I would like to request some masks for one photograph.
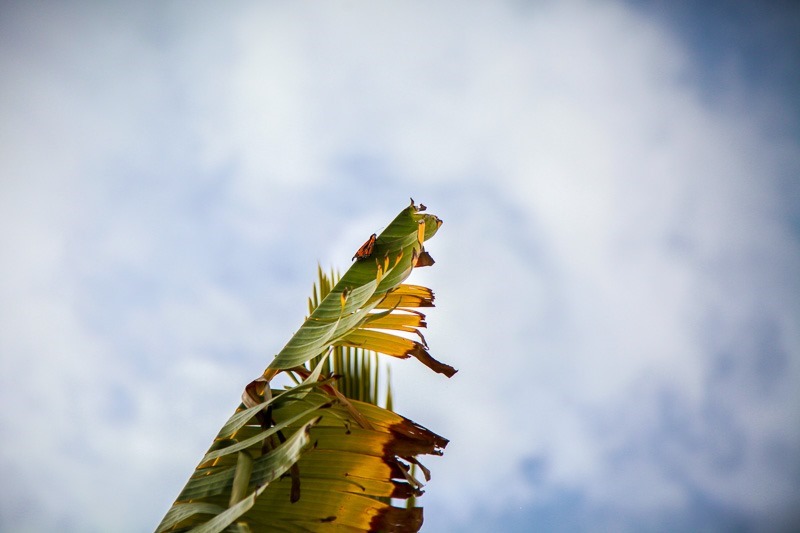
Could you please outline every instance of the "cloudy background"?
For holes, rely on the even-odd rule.
[[[424,498],[427,531],[785,531],[800,524],[800,112],[800,10],[791,1],[762,8],[746,2],[452,2],[74,3],[4,2],[0,12],[0,531],[136,532],[154,529],[237,401],[244,385],[259,374],[302,321],[317,264],[342,270],[367,235],[383,228],[412,197],[446,222],[428,247],[438,264],[414,273],[412,281],[433,286],[438,299],[426,335],[434,356],[461,369],[451,381],[410,360],[393,365],[397,410],[452,440],[444,457],[427,461],[434,475]]]

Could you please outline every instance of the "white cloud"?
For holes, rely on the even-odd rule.
[[[786,218],[797,214],[785,199],[787,170],[800,168],[797,141],[771,138],[758,115],[735,115],[748,95],[731,85],[724,104],[709,108],[698,93],[690,52],[660,26],[619,5],[574,2],[531,6],[387,4],[356,9],[332,4],[307,9],[270,6],[192,10],[172,6],[158,13],[79,9],[40,15],[19,8],[13,46],[0,59],[11,83],[3,85],[0,217],[3,378],[3,433],[2,462],[13,463],[19,486],[0,485],[16,527],[74,523],[73,530],[110,527],[121,513],[135,531],[156,524],[246,384],[299,324],[317,260],[344,269],[353,250],[414,196],[446,221],[429,248],[438,263],[412,280],[435,288],[438,308],[430,311],[427,338],[436,356],[462,370],[449,381],[408,360],[392,365],[399,410],[452,440],[444,458],[430,460],[435,475],[423,502],[433,527],[477,509],[499,513],[555,500],[564,491],[586,498],[586,506],[655,516],[685,511],[696,491],[723,505],[754,513],[785,510],[796,484],[789,472],[797,467],[800,337],[796,297],[800,250]],[[77,484],[66,499],[36,489],[47,480],[56,490]],[[539,465],[533,482],[522,465],[534,460]],[[44,507],[40,523],[21,506]]]

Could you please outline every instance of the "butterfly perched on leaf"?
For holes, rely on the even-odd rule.
[[[363,260],[368,258],[372,255],[376,241],[376,235],[374,232],[365,243],[357,250],[355,254],[351,260]]]

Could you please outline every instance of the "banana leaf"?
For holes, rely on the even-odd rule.
[[[157,533],[179,531],[211,532],[222,531],[418,531],[423,522],[422,508],[392,506],[393,500],[413,500],[422,494],[422,483],[414,475],[417,465],[428,480],[430,472],[419,463],[418,455],[441,455],[448,440],[374,402],[377,396],[376,369],[371,363],[374,352],[401,358],[414,357],[433,370],[451,377],[457,370],[433,358],[419,329],[426,326],[424,315],[417,308],[433,306],[433,292],[424,287],[402,284],[415,267],[434,264],[423,243],[439,230],[442,221],[412,201],[379,235],[373,234],[354,256],[354,263],[335,284],[320,287],[310,302],[310,315],[263,372],[245,388],[240,405],[223,427],[157,529]],[[278,391],[269,384],[280,371],[293,376],[297,385]],[[361,376],[345,388],[338,382],[348,376]]]

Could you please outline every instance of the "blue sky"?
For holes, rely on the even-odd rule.
[[[426,335],[434,356],[460,369],[450,381],[411,361],[391,362],[398,411],[452,440],[444,457],[427,461],[434,474],[424,498],[426,531],[774,531],[800,524],[800,132],[797,103],[800,11],[789,2],[757,9],[744,2],[508,2],[302,3],[4,4],[0,11],[0,384],[0,529],[12,531],[147,531],[158,523],[250,380],[258,375],[301,323],[318,263],[343,270],[366,236],[383,228],[413,196],[446,222],[428,248],[438,263],[411,278],[437,292]]]

